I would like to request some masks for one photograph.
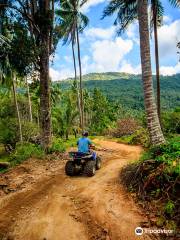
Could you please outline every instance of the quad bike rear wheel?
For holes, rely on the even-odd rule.
[[[96,162],[96,169],[99,170],[101,168],[102,162],[100,157],[98,156],[97,155]]]
[[[65,173],[69,176],[74,176],[75,174],[75,166],[73,161],[67,161],[65,167]]]
[[[88,161],[85,165],[84,170],[84,174],[90,177],[94,176],[96,171],[96,168],[95,161]]]

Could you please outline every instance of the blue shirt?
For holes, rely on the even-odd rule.
[[[78,148],[78,152],[87,153],[89,150],[89,145],[93,144],[92,143],[87,137],[84,137],[80,138],[77,142]]]

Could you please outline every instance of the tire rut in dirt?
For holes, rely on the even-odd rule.
[[[9,234],[14,227],[15,222],[19,217],[20,216],[24,214],[25,209],[30,209],[34,206],[46,196],[48,192],[56,181],[56,178],[47,179],[45,178],[40,182],[36,183],[33,187],[34,191],[26,191],[20,192],[11,197],[8,201],[7,205],[5,204],[0,210],[0,237],[4,237],[1,239],[6,239],[6,237],[10,239]]]
[[[72,216],[75,220],[81,222],[84,226],[87,232],[88,236],[88,240],[105,240],[110,239],[111,233],[106,223],[101,223],[96,219],[93,216],[94,208],[92,207],[93,205],[92,201],[86,198],[77,198],[75,197],[73,202],[76,210]]]

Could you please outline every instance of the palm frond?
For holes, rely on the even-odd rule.
[[[105,17],[113,15],[115,13],[117,13],[121,12],[121,14],[127,14],[123,11],[125,11],[125,9],[130,8],[128,9],[133,8],[134,4],[137,4],[137,0],[126,0],[128,1],[120,0],[111,0],[110,2],[105,9],[104,8],[103,14],[101,19],[104,19]]]
[[[56,11],[56,16],[57,14],[60,19],[60,25],[57,31],[58,36],[62,39],[63,45],[68,44],[71,42],[75,43],[75,35],[76,27],[78,27],[78,31],[80,32],[84,32],[83,31],[88,24],[89,22],[89,18],[82,13],[80,11],[79,5],[83,5],[86,1],[74,0],[62,0],[60,9]]]
[[[180,7],[180,0],[169,0],[169,1],[172,5],[172,6],[176,7]]]
[[[130,0],[126,1],[122,0],[120,1],[116,0],[112,0],[105,9],[103,13],[102,19],[108,16],[110,16],[116,13],[117,13],[114,23],[115,26],[119,26],[117,33],[120,34],[137,18],[137,0]]]
[[[86,28],[89,23],[89,21],[88,17],[81,13],[79,13],[78,22],[78,29],[81,34],[85,28]]]
[[[158,27],[162,26],[163,22],[164,8],[160,0],[151,0],[151,5],[150,20],[150,27],[152,32],[152,30],[154,25],[154,21],[156,20],[157,24]],[[156,19],[154,19],[155,17]]]

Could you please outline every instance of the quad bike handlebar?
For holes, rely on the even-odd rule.
[[[95,145],[90,145],[90,149],[95,150]]]

